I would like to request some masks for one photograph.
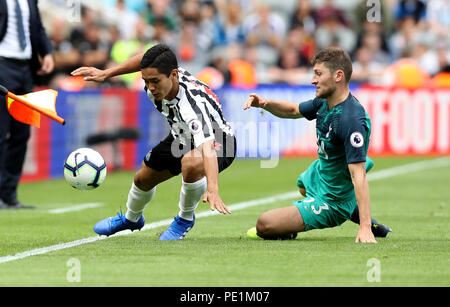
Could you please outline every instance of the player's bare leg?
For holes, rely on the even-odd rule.
[[[174,176],[168,170],[158,171],[153,169],[149,167],[143,162],[142,163],[141,168],[137,171],[134,177],[134,184],[140,189],[144,191],[148,191],[152,189],[158,185],[158,184],[163,182],[173,177]]]
[[[387,237],[388,233],[392,231],[392,230],[389,226],[382,224],[378,223],[375,219],[372,219],[372,233],[373,233],[375,237]],[[358,206],[356,206],[353,213],[352,214],[350,220],[355,223],[359,225],[359,210]],[[366,167],[366,172],[370,171],[374,164],[372,160],[368,157],[367,156]],[[299,191],[302,196],[306,197],[306,189],[299,187]]]
[[[189,221],[194,220],[194,212],[202,196],[205,192],[207,188],[207,182],[204,168],[202,155],[199,150],[195,149],[184,155],[181,162],[182,166],[181,168],[182,174],[182,187],[180,193],[179,212],[179,216]]]
[[[291,239],[295,238],[297,233],[305,230],[306,226],[300,213],[296,206],[289,206],[285,207],[271,210],[263,213],[259,218],[257,222],[256,229],[258,236],[267,239]]]
[[[141,229],[145,223],[145,219],[142,213],[155,194],[157,185],[162,182],[174,176],[168,170],[161,171],[157,171],[149,167],[142,163],[141,168],[135,175],[134,180],[130,189],[126,205],[128,210],[124,216],[121,212],[116,216],[107,218],[97,223],[94,227],[94,231],[99,234],[108,236],[116,233],[116,232],[128,229],[133,231],[134,230]]]
[[[206,175],[205,166],[202,153],[198,149],[194,149],[185,155],[182,160],[182,170],[183,178],[184,182],[188,183],[192,183],[204,180],[206,181]],[[231,214],[231,212],[226,206],[220,198],[213,200],[209,199],[208,193],[205,193],[206,189],[205,185],[205,190],[202,198],[204,203],[209,202],[211,210],[216,210],[221,213],[224,214],[228,213]]]
[[[184,155],[181,161],[183,181],[187,183],[193,183],[205,177],[205,172],[203,164],[203,158],[201,153],[198,149],[193,149]]]
[[[129,221],[136,222],[140,219],[145,208],[155,195],[157,185],[173,177],[173,176],[168,170],[158,171],[149,167],[143,162],[142,162],[140,170],[137,171],[134,177],[134,181],[130,189],[126,205],[127,209],[126,217]]]
[[[207,188],[207,182],[203,165],[203,159],[201,153],[196,149],[194,149],[184,155],[181,161],[182,181],[182,186],[180,192],[179,208],[180,210],[177,216],[167,230],[161,234],[159,240],[176,240],[183,239],[187,233],[195,225],[195,211],[202,196],[205,192]]]

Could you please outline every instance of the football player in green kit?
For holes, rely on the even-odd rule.
[[[360,224],[355,242],[369,242],[376,243],[375,237],[385,237],[392,229],[371,219],[369,187],[365,173],[373,166],[373,161],[366,157],[369,144],[371,122],[364,108],[350,92],[349,83],[352,72],[352,62],[347,53],[340,48],[330,47],[317,53],[312,62],[314,73],[312,83],[316,88],[316,98],[299,104],[286,101],[264,99],[255,94],[251,94],[243,108],[245,110],[251,107],[261,108],[281,118],[305,118],[310,121],[316,119],[316,128],[319,159],[313,162],[309,168],[301,174],[297,181],[300,192],[305,198],[293,203],[296,205],[271,210],[262,214],[257,221],[256,232],[259,237],[266,239],[294,239],[298,232],[338,226],[348,219]]]

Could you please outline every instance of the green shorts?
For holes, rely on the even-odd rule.
[[[325,193],[319,184],[318,172],[316,171],[319,160],[315,160],[308,169],[301,174],[297,181],[297,186],[306,190],[306,198],[298,201],[293,201],[293,204],[296,205],[299,210],[306,225],[305,231],[316,229],[328,228],[338,226],[350,218],[357,205],[357,202],[355,198],[342,202],[332,202],[320,200],[320,195],[324,195]],[[366,157],[366,173],[373,167],[374,163],[369,157]]]
[[[346,203],[334,204],[327,203],[310,196],[298,201],[293,201],[293,203],[299,210],[306,226],[305,231],[316,229],[330,228],[340,225],[349,219],[357,204],[356,200],[353,200]]]

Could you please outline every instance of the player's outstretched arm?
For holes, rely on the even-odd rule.
[[[140,70],[140,63],[144,54],[145,53],[140,53],[125,61],[116,66],[103,70],[98,69],[94,67],[81,67],[75,70],[71,74],[74,76],[83,76],[85,81],[89,81],[102,82],[109,78],[120,75],[137,72]]]
[[[207,190],[203,197],[203,202],[209,202],[211,211],[215,209],[221,213],[224,214],[228,213],[231,214],[231,212],[223,202],[219,195],[218,182],[218,171],[217,156],[214,147],[214,141],[204,142],[200,147],[202,152],[203,164],[207,180]]]
[[[359,208],[360,222],[360,226],[355,242],[372,243],[377,243],[371,229],[370,197],[368,181],[367,182],[365,167],[365,162],[358,163],[354,163],[348,164],[349,169],[354,187],[356,197]]]
[[[249,97],[243,106],[243,110],[246,110],[252,107],[261,108],[269,112],[278,117],[283,118],[300,118],[304,116],[299,112],[299,108],[298,104],[292,102],[275,100],[265,99],[262,98],[256,94],[252,93]]]

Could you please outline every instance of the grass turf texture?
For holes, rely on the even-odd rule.
[[[239,210],[228,216],[216,215],[198,219],[195,226],[183,241],[160,242],[156,239],[166,227],[162,227],[97,241],[92,243],[0,264],[0,286],[244,286],[450,286],[449,236],[450,166],[441,168],[419,171],[370,182],[372,216],[380,222],[391,226],[394,232],[386,239],[378,239],[378,244],[354,244],[358,226],[349,221],[336,228],[300,233],[295,241],[272,241],[247,239],[246,231],[255,225],[257,218],[263,211],[291,204],[291,199]],[[95,236],[92,227],[99,220],[115,214],[120,206],[126,211],[125,204],[133,172],[110,173],[101,187],[93,191],[76,191],[63,180],[21,184],[19,194],[23,203],[36,205],[38,210],[0,211],[0,257],[33,249]],[[230,204],[271,196],[296,190],[296,177],[312,162],[313,158],[281,159],[276,169],[262,169],[258,160],[239,160],[220,175],[220,193],[225,203]],[[144,213],[148,223],[171,218],[177,214],[181,178],[177,177],[158,186],[157,194]],[[374,158],[375,168],[370,172],[433,158],[380,158]],[[89,202],[103,202],[103,207],[59,214],[49,214],[47,210]],[[81,283],[68,283],[66,276],[70,268],[66,264],[71,257],[80,260]],[[370,283],[367,279],[367,272],[372,268],[366,264],[371,257],[380,260],[380,282]],[[201,203],[196,212],[208,211],[210,206]]]

